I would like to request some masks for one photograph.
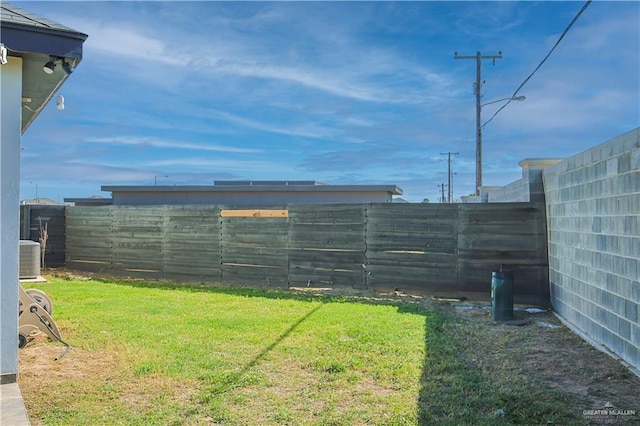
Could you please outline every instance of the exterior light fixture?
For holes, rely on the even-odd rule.
[[[70,75],[75,69],[71,64],[63,60],[62,65],[63,70],[64,70],[67,75]]]
[[[56,66],[55,62],[53,60],[49,60],[43,67],[43,71],[47,74],[51,75],[54,71]]]
[[[49,61],[43,66],[43,70],[45,73],[50,75],[54,73],[56,67],[56,63],[60,61],[62,68],[67,75],[70,75],[75,69],[71,62],[67,62],[65,57],[50,56]]]
[[[8,51],[4,44],[2,43],[0,43],[0,65],[3,65],[7,63],[8,62],[7,57]]]

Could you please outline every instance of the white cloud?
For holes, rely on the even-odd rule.
[[[149,146],[157,148],[165,148],[187,150],[195,150],[234,153],[257,153],[263,151],[259,149],[242,148],[227,146],[223,146],[212,144],[199,144],[181,141],[165,140],[153,137],[127,136],[115,136],[111,137],[89,137],[85,139],[86,142],[99,144],[116,145]]]
[[[162,39],[142,26],[135,27],[131,24],[92,20],[88,21],[69,17],[64,21],[91,34],[83,46],[88,55],[100,55],[103,63],[126,72],[117,58],[137,61],[128,65],[138,76],[145,75],[147,79],[169,87],[171,77],[156,78],[160,68],[153,72],[153,67],[171,65],[177,68],[174,72],[182,74],[187,67],[209,76],[219,74],[238,77],[263,79],[302,86],[332,95],[360,101],[383,103],[419,103],[427,100],[426,90],[416,90],[410,86],[417,83],[431,88],[429,97],[434,96],[438,87],[448,84],[450,78],[445,74],[440,74],[413,63],[391,51],[373,46],[362,46],[360,40],[350,39],[344,34],[332,41],[336,48],[324,52],[320,57],[307,60],[283,60],[277,46],[265,46],[244,34],[235,27],[215,28],[208,34],[188,34],[169,29]],[[403,86],[390,87],[377,77],[396,72],[398,81]],[[260,19],[258,14],[250,19],[262,20],[278,14],[264,13]],[[161,75],[165,76],[168,71],[163,69]],[[312,36],[307,33],[300,36]],[[404,70],[399,75],[398,69]],[[326,37],[322,42],[327,43]]]
[[[241,117],[227,112],[211,110],[211,115],[216,118],[250,129],[263,131],[272,133],[310,138],[324,138],[336,136],[336,130],[331,128],[319,126],[311,124],[297,125],[287,125],[277,126],[259,121]]]
[[[89,35],[83,46],[83,51],[93,53],[97,52],[108,57],[110,61],[122,61],[124,57],[130,59],[146,60],[174,65],[184,65],[184,59],[177,56],[175,52],[169,49],[166,44],[160,39],[144,33],[134,26],[108,20],[81,19],[75,16],[66,16],[62,19],[69,26]]]
[[[265,171],[270,172],[277,170],[279,174],[294,171],[294,168],[286,163],[280,163],[269,160],[243,160],[231,159],[209,158],[201,158],[184,157],[180,158],[174,158],[165,160],[151,161],[146,163],[146,167],[167,168],[171,167],[188,168],[192,169],[196,168],[219,172],[221,171],[248,172],[248,176]]]

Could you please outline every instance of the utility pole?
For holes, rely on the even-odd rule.
[[[445,187],[448,185],[444,183],[441,184],[437,184],[439,185],[437,186],[441,188],[441,203],[445,203],[446,202],[445,191]]]
[[[36,182],[30,181],[30,183],[35,184],[35,202],[38,203],[39,203],[38,198],[38,183]]]
[[[453,176],[451,168],[451,155],[459,155],[459,152],[454,152],[456,153],[451,152],[443,153],[442,152],[439,154],[444,155],[448,155],[448,203],[452,203],[452,187],[453,189],[452,182]]]
[[[481,88],[482,84],[481,77],[481,65],[482,59],[491,59],[495,65],[495,59],[502,59],[502,52],[500,51],[498,55],[482,56],[479,50],[475,56],[459,56],[457,52],[454,53],[454,59],[476,59],[476,82],[474,86],[474,90],[476,98],[476,195],[479,195],[479,189],[482,184],[482,140],[481,117]]]

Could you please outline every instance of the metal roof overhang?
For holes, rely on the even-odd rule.
[[[176,186],[157,186],[101,186],[101,190],[107,192],[386,192],[395,195],[402,195],[402,190],[398,187],[394,185],[285,185],[259,185],[253,186],[227,185],[198,185]]]
[[[59,64],[51,75],[43,73],[43,65],[49,61],[50,57],[63,58],[72,66],[76,67],[82,59],[82,46],[88,35],[60,26],[45,28],[44,27],[5,20],[4,14],[0,23],[0,40],[8,50],[8,56],[21,57],[23,61],[22,120],[22,133],[24,133],[58,89],[68,78],[67,74]],[[7,5],[3,5],[3,9],[8,9]],[[9,11],[14,12],[17,8]]]
[[[96,206],[113,205],[113,198],[64,198],[64,203],[70,203]]]

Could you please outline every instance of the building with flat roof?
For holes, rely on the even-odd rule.
[[[101,186],[102,191],[112,192],[112,205],[182,205],[186,204],[237,205],[296,204],[357,203],[393,203],[393,195],[402,195],[402,190],[394,185],[332,185],[322,184],[315,181],[215,181],[213,185],[137,186]],[[81,199],[65,199],[65,201],[73,200],[77,203],[81,203]]]

